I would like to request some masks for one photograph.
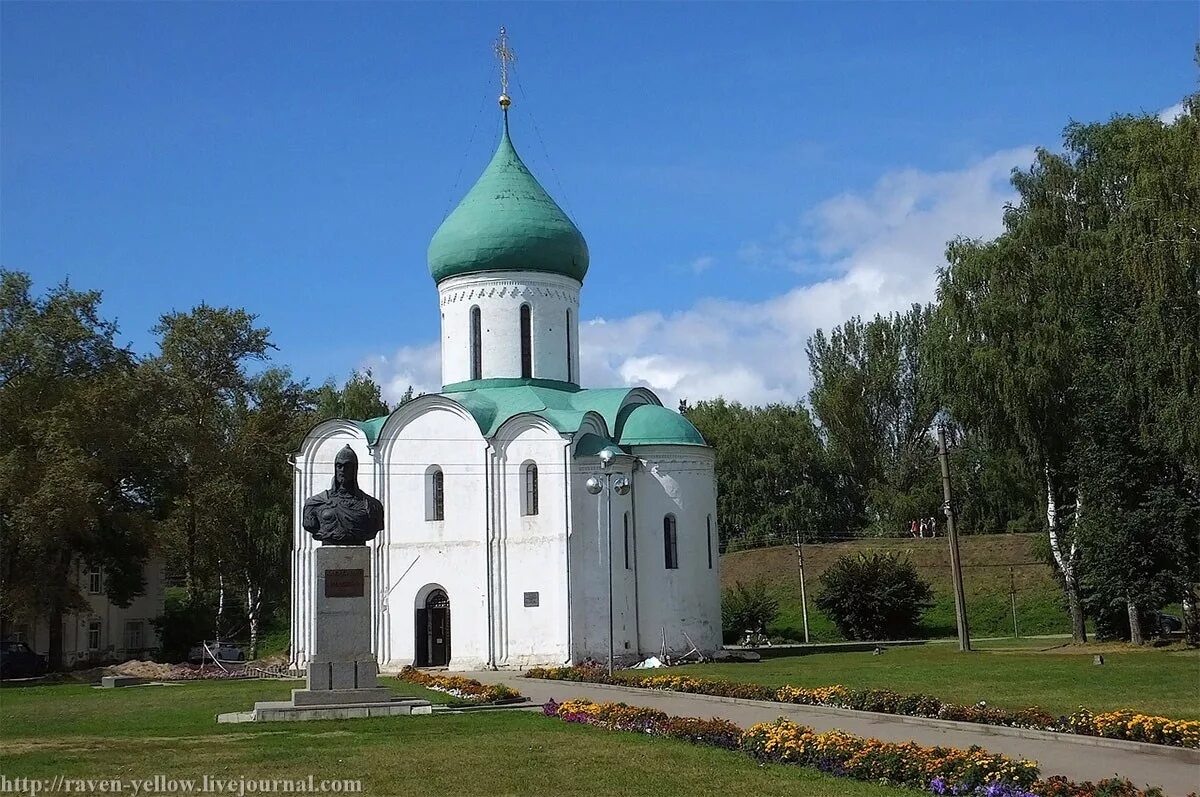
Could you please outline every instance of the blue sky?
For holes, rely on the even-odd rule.
[[[317,382],[369,364],[394,394],[410,382],[436,390],[437,304],[424,256],[430,235],[483,168],[496,141],[498,75],[490,45],[504,23],[519,57],[511,123],[518,151],[585,233],[593,256],[582,308],[583,378],[587,384],[650,384],[670,400],[723,394],[749,401],[795,400],[808,389],[802,342],[815,327],[928,299],[947,237],[996,234],[1011,167],[1028,163],[1033,146],[1055,146],[1068,119],[1100,120],[1117,111],[1160,113],[1197,87],[1193,50],[1200,27],[1195,3],[599,4],[177,3],[0,3],[0,263],[32,273],[40,289],[62,280],[104,291],[104,307],[136,349],[149,352],[156,316],[203,302],[247,307],[272,329],[279,361]]]

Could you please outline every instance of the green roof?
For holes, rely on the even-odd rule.
[[[441,394],[466,408],[475,418],[484,436],[491,438],[503,423],[518,414],[531,413],[544,419],[560,432],[569,434],[578,431],[586,413],[595,412],[603,417],[609,429],[615,429],[619,410],[631,389],[625,388],[583,390],[571,386],[567,389],[544,387],[533,385],[506,387],[483,386],[456,392],[445,392]]]
[[[476,183],[434,234],[428,249],[428,266],[436,283],[457,275],[484,272],[521,270],[561,274],[582,282],[588,268],[589,256],[587,245],[580,231],[537,181],[518,155],[510,139],[506,114],[500,143],[492,159]]]
[[[353,421],[364,434],[369,444],[374,445],[385,422],[389,415],[382,416],[363,421]]]
[[[617,433],[617,442],[622,446],[662,444],[667,445],[706,445],[702,436],[692,423],[679,413],[658,405],[638,405],[622,410]]]
[[[603,418],[610,432],[624,444],[624,437],[620,428],[636,417],[639,425],[647,415],[638,415],[636,411],[643,406],[658,409],[682,421],[695,439],[683,439],[679,442],[705,444],[694,427],[677,414],[656,405],[623,406],[634,388],[607,388],[595,390],[584,390],[575,385],[543,379],[481,379],[448,385],[440,395],[461,405],[475,420],[485,437],[493,437],[505,421],[525,413],[537,415],[565,435],[574,435],[583,423],[583,416],[592,411]],[[353,422],[361,429],[370,445],[376,444],[388,415],[378,418]],[[586,432],[588,437],[596,437],[593,454],[612,442]]]

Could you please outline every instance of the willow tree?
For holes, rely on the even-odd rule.
[[[1041,475],[1049,546],[1068,601],[1075,640],[1085,639],[1082,585],[1085,544],[1114,545],[1115,539],[1086,529],[1111,530],[1118,514],[1156,498],[1144,492],[1099,495],[1100,484],[1081,462],[1126,438],[1096,434],[1100,424],[1128,424],[1143,451],[1167,464],[1165,474],[1196,467],[1198,447],[1197,390],[1200,329],[1197,288],[1200,173],[1195,95],[1185,101],[1185,114],[1170,124],[1150,116],[1119,116],[1104,124],[1067,126],[1061,153],[1039,150],[1033,165],[1012,175],[1020,200],[1004,211],[1005,232],[993,241],[956,240],[947,247],[948,266],[939,272],[938,306],[928,342],[939,393],[955,417],[999,440],[1012,440]],[[1138,557],[1099,580],[1103,589],[1115,590],[1135,602],[1135,584],[1145,582],[1145,557]],[[1170,534],[1185,534],[1189,521],[1186,501]],[[1189,554],[1177,567],[1195,575],[1195,557]],[[1120,557],[1090,555],[1090,562],[1120,562]],[[1175,493],[1189,489],[1177,480]],[[1094,389],[1102,377],[1107,389]]]

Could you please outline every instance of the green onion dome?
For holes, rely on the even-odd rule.
[[[470,273],[519,270],[560,274],[582,282],[589,263],[588,247],[581,232],[538,182],[518,155],[509,137],[506,114],[503,134],[493,158],[476,183],[434,234],[428,250],[428,265],[435,282]]]
[[[662,406],[643,404],[622,410],[624,417],[618,419],[618,443],[623,446],[646,445],[706,445],[704,439],[692,423],[680,414]]]

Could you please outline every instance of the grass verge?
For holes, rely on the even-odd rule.
[[[319,722],[216,725],[216,713],[246,709],[256,700],[284,698],[294,683],[251,681],[247,682],[200,682],[174,686],[101,690],[79,685],[9,688],[0,693],[0,722],[3,738],[0,772],[9,777],[147,778],[156,775],[177,778],[199,778],[206,774],[227,778],[361,778],[364,794],[395,795],[569,795],[622,794],[689,795],[720,793],[816,797],[897,797],[911,790],[833,778],[814,771],[776,765],[763,766],[736,752],[556,722],[537,713],[514,711],[458,715]],[[428,690],[388,682],[396,691],[415,695]]]
[[[690,664],[671,672],[779,687],[787,684],[804,687],[819,687],[837,684],[852,688],[884,688],[904,693],[927,693],[946,701],[970,705],[984,700],[990,705],[1014,709],[1037,706],[1056,714],[1068,714],[1081,706],[1096,711],[1128,709],[1179,719],[1200,719],[1200,651],[1131,650],[1126,646],[1104,645],[1104,666],[1092,664],[1092,647],[1060,646],[1055,640],[1040,640],[1009,648],[1002,642],[989,643],[974,653],[960,653],[955,645],[937,644],[891,648],[881,655],[864,652],[824,652],[768,659],[752,664]],[[1029,644],[1040,644],[1052,650],[1029,649]]]

